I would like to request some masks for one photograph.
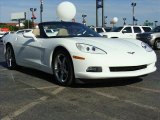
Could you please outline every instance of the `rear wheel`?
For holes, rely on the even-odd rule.
[[[155,43],[154,44],[154,48],[156,49],[160,49],[160,39],[156,39]]]
[[[7,46],[5,56],[7,67],[9,69],[15,69],[16,65],[16,62],[14,52],[12,46],[8,45],[10,46]]]
[[[66,86],[72,85],[74,82],[74,78],[75,80],[74,75],[73,65],[70,55],[66,52],[68,51],[63,50],[59,50],[54,54],[53,59],[52,67],[55,78],[58,83],[58,84]]]

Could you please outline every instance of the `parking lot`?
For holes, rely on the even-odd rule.
[[[72,87],[63,87],[56,84],[52,78],[52,75],[47,74],[39,71],[21,67],[16,70],[8,70],[6,67],[3,54],[3,47],[1,43],[0,48],[0,119],[3,120],[160,120],[160,51],[156,51],[158,58],[157,67],[157,71],[143,78],[131,79],[100,80],[98,80],[102,82],[89,82],[85,84],[77,84]]]

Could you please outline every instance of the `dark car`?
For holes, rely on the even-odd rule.
[[[151,29],[151,32],[147,32],[138,34],[136,35],[136,39],[140,40],[146,43],[152,47],[152,48],[156,49],[160,49],[160,26],[155,27],[152,31]]]

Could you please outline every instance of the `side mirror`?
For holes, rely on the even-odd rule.
[[[27,38],[31,38],[35,40],[37,40],[37,39],[33,33],[31,32],[27,32],[22,35]]]
[[[126,30],[122,30],[123,35],[125,32],[126,34]]]

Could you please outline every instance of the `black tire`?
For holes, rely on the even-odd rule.
[[[156,39],[154,45],[154,49],[159,50],[160,48],[160,39]]]
[[[73,65],[72,60],[69,54],[66,50],[58,50],[57,52],[56,50],[56,54],[55,52],[53,58],[52,66],[54,77],[57,83],[64,86],[69,86],[73,85],[75,80],[74,73]]]
[[[11,45],[8,45],[6,48],[5,58],[6,62],[7,68],[13,70],[11,69],[15,69],[17,65],[16,64],[15,56],[14,53],[13,49]]]

